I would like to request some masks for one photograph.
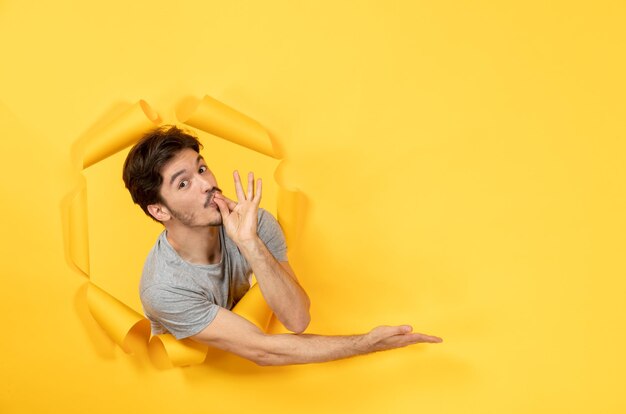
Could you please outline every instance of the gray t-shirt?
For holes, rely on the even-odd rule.
[[[220,307],[231,309],[250,288],[249,277],[253,271],[234,242],[227,235],[223,226],[219,226],[219,234],[222,256],[219,264],[192,264],[183,260],[168,242],[165,229],[159,236],[145,262],[139,288],[144,313],[150,321],[153,335],[171,332],[178,340],[200,333],[214,319]],[[276,219],[266,210],[259,208],[257,234],[278,261],[287,261],[285,237]]]

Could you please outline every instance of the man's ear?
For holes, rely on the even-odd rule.
[[[171,215],[168,209],[163,204],[158,203],[152,204],[147,206],[148,212],[157,220],[161,222],[167,221],[171,219]]]

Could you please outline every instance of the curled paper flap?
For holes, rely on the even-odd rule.
[[[83,168],[86,168],[134,143],[143,135],[156,127],[161,121],[159,115],[143,100],[140,101],[131,106],[112,122],[91,135],[86,139],[83,157]]]
[[[169,343],[176,342],[176,340],[171,334],[155,335],[150,339],[148,347],[148,354],[150,359],[154,366],[160,369],[166,369],[171,368],[174,366],[168,354],[164,343]],[[189,361],[194,361],[197,359],[190,356]],[[173,346],[181,346],[176,344]],[[203,353],[203,359],[205,356]]]
[[[207,95],[201,101],[189,102],[185,105],[178,108],[177,117],[181,122],[204,131],[274,158],[277,157],[268,133],[258,122]]]
[[[206,358],[208,350],[208,346],[187,338],[178,341],[172,334],[162,334],[151,337],[149,345],[149,356],[154,365],[162,369],[174,366],[184,366],[201,364]]]
[[[150,325],[148,320],[90,282],[88,289],[87,296],[87,301],[89,309],[92,315],[109,336],[127,353],[132,353],[133,349],[137,349],[132,344],[141,343],[146,343],[150,330]]]
[[[292,250],[297,244],[298,239],[302,231],[306,204],[306,199],[300,191],[296,190],[290,190],[280,187],[279,189],[277,209],[277,218],[285,234],[287,244]]]
[[[266,331],[272,314],[272,309],[267,305],[258,283],[253,285],[250,289],[240,300],[233,309],[233,312],[245,318],[257,326],[263,331]]]
[[[87,214],[87,202],[86,187],[83,180],[82,185],[77,189],[73,197],[69,206],[69,249],[71,260],[85,275],[89,275],[89,252]]]

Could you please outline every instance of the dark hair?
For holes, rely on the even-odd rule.
[[[146,215],[157,221],[148,211],[147,206],[156,203],[164,203],[160,195],[160,188],[163,181],[161,170],[165,164],[178,154],[183,149],[192,149],[199,153],[202,145],[196,137],[172,125],[164,125],[144,135],[131,149],[125,161],[123,169],[123,179],[126,187],[129,191],[134,202],[140,206]]]

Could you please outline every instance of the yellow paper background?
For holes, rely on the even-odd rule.
[[[625,153],[626,68],[624,52],[626,7],[623,2],[469,2],[248,2],[110,2],[98,4],[63,1],[50,2],[1,2],[0,162],[3,225],[0,318],[5,333],[0,345],[0,412],[247,412],[443,412],[447,413],[624,412],[626,297],[624,250],[626,238]],[[67,256],[67,195],[78,185],[71,146],[112,109],[144,99],[166,120],[172,120],[176,103],[191,95],[200,98],[207,94],[261,123],[277,142],[286,161],[279,171],[286,184],[303,190],[309,205],[292,263],[312,300],[310,333],[343,334],[364,332],[379,324],[411,323],[416,330],[444,337],[444,344],[424,345],[331,363],[289,367],[258,367],[240,358],[219,353],[200,366],[157,370],[144,354],[127,355],[106,336],[87,310],[85,278]]]

